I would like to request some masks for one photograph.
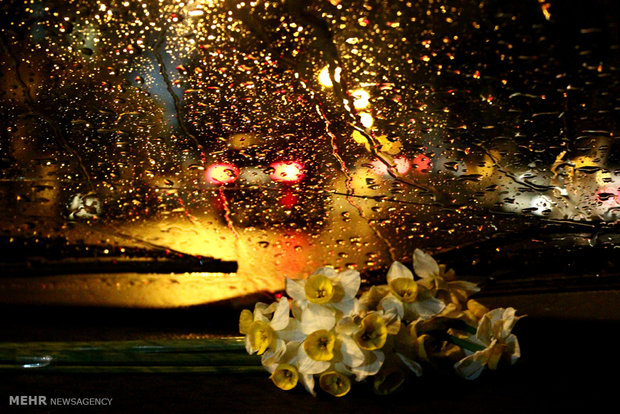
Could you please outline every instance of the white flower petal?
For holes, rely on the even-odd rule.
[[[302,302],[306,300],[304,286],[305,288],[305,280],[296,280],[287,278],[285,284],[286,282],[286,291],[287,295],[291,297],[293,300]]]
[[[307,301],[299,302],[301,301],[293,300],[291,306],[291,310],[293,317],[294,318],[299,321],[301,320],[302,311],[307,307],[308,303]]]
[[[467,296],[480,291],[480,287],[478,287],[476,283],[465,281],[451,281],[447,283],[449,289],[452,290],[462,291],[466,292]]]
[[[521,317],[516,317],[516,310],[511,307],[505,309],[502,317],[504,321],[503,326],[502,333],[502,337],[505,338],[509,336],[515,324]]]
[[[478,326],[476,336],[481,342],[489,344],[494,339],[501,341],[504,341],[510,334],[516,322],[520,317],[515,317],[516,310],[513,308],[496,308],[486,313],[481,319]]]
[[[495,308],[486,313],[483,317],[485,317],[490,320],[490,321],[493,325],[495,322],[503,319],[505,309],[503,308]]]
[[[495,311],[494,309],[493,311],[489,312],[482,317],[479,322],[476,332],[476,339],[482,343],[486,345],[490,344],[493,336],[492,328],[492,324],[490,316],[494,315],[488,315]]]
[[[267,349],[261,358],[262,365],[266,367],[272,365],[277,364],[282,356],[286,351],[286,346],[285,342],[281,339],[276,339],[275,345]]]
[[[396,354],[400,359],[415,375],[419,377],[421,376],[423,371],[421,365],[417,362],[411,359],[400,353],[396,353]]]
[[[267,322],[268,324],[269,320],[266,315],[269,313],[268,308],[269,308],[267,304],[260,302],[256,302],[253,314],[254,318],[254,321],[260,321]]]
[[[458,361],[454,366],[456,372],[464,378],[470,380],[478,378],[484,369],[485,366],[488,359],[486,348],[485,350],[479,351]]]
[[[323,329],[329,330],[333,328],[336,322],[335,311],[327,307],[321,305],[309,303],[307,307],[302,311],[301,322],[300,326],[303,333],[308,334]]]
[[[275,310],[273,317],[270,323],[270,325],[274,330],[278,331],[286,328],[289,323],[289,303],[287,298],[283,296],[280,299]]]
[[[511,332],[516,322],[521,317],[515,317],[516,310],[513,308],[496,308],[486,313],[482,318],[480,322],[479,327],[484,324],[483,330],[492,337],[500,340],[506,338]]]
[[[281,357],[279,363],[287,363],[293,365],[297,364],[298,356],[298,352],[300,345],[301,347],[301,342],[291,341],[286,341],[286,351]]]
[[[397,315],[399,319],[403,318],[405,313],[404,309],[403,304],[400,300],[393,296],[394,295],[389,294],[383,298],[380,302],[378,307],[383,310],[385,314],[393,314]]]
[[[431,278],[424,278],[417,280],[417,282],[418,286],[422,286],[424,288],[429,291],[434,291],[432,290],[436,288],[436,284],[435,281],[439,279]]]
[[[513,334],[511,334],[506,338],[505,342],[507,346],[506,352],[509,353],[510,360],[511,364],[515,364],[520,357],[521,356],[520,347],[517,337]]]
[[[395,260],[390,267],[387,274],[387,278],[388,284],[393,280],[401,278],[414,279],[413,274],[406,266],[399,262]]]
[[[315,383],[314,376],[311,374],[306,374],[300,373],[299,378],[299,382],[301,382],[305,388],[311,395],[316,396],[316,392],[314,390]]]
[[[358,271],[349,269],[339,273],[340,282],[345,293],[345,298],[355,298],[358,292],[361,282],[360,274]]]
[[[385,355],[383,352],[379,351],[374,351],[373,353],[376,357],[373,363],[367,369],[370,375],[374,375],[378,373],[378,372],[381,368],[385,360]]]
[[[352,317],[347,316],[340,319],[337,323],[335,329],[336,332],[342,335],[351,336],[359,329],[359,325],[355,323]]]
[[[392,309],[388,312],[383,312],[382,317],[386,325],[388,335],[397,335],[401,329],[403,325],[401,322],[401,318]]]
[[[321,274],[328,277],[330,279],[335,279],[338,275],[338,273],[334,268],[330,267],[321,267],[314,271],[312,274]]]
[[[343,316],[348,316],[353,314],[358,311],[358,300],[354,298],[350,299],[344,299],[339,302],[329,304],[333,307],[341,312],[342,312]]]
[[[353,339],[347,336],[341,336],[340,338],[341,344],[342,362],[346,365],[353,368],[359,366],[363,364],[365,360],[365,355],[364,353]]]
[[[407,310],[412,310],[415,315],[423,319],[428,319],[440,313],[445,308],[445,304],[439,299],[430,297],[421,301],[417,301],[406,305]]]
[[[305,374],[319,374],[323,372],[328,369],[330,365],[330,361],[317,361],[310,358],[305,351],[303,344],[299,348],[297,356],[298,358],[298,372]]]
[[[373,352],[368,354],[368,359],[366,364],[356,367],[352,367],[351,370],[356,376],[356,381],[361,381],[367,377],[376,374],[380,369],[385,359],[383,352]]]
[[[251,344],[249,337],[249,335],[246,335],[244,339],[245,348],[248,354],[252,355],[253,354],[257,351],[255,350],[253,350]]]
[[[428,254],[419,249],[415,249],[414,254],[413,260],[413,264],[414,270],[417,275],[422,278],[431,278],[439,276],[440,271],[437,262]]]
[[[289,323],[286,328],[277,332],[280,338],[287,342],[295,341],[296,342],[302,342],[306,338],[306,334],[302,333],[300,324],[297,320],[293,319],[289,319]]]
[[[339,373],[349,376],[353,375],[353,373],[350,369],[350,368],[346,366],[343,362],[338,362],[334,364],[334,370]]]
[[[270,303],[265,309],[261,311],[266,315],[267,316],[268,316],[274,313],[278,305],[278,301]]]

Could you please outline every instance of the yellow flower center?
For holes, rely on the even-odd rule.
[[[275,333],[271,327],[266,322],[260,321],[253,321],[249,327],[248,334],[249,339],[252,349],[256,351],[258,355],[263,354],[267,349],[271,345],[275,338]]]
[[[412,279],[406,278],[399,278],[394,280],[390,282],[390,287],[393,293],[403,302],[409,303],[414,302],[417,296],[418,290],[418,286],[416,282]]]
[[[480,319],[481,318],[487,313],[490,312],[488,308],[477,301],[473,299],[471,299],[467,301],[466,305],[468,310],[475,316]]]
[[[317,304],[324,304],[329,302],[332,298],[334,294],[334,287],[331,281],[327,276],[320,274],[316,274],[310,276],[306,281],[304,288],[306,297],[309,302]]]
[[[279,364],[271,376],[273,383],[279,388],[283,390],[290,390],[296,386],[299,378],[297,369],[293,366],[288,364]]]
[[[422,360],[426,361],[430,361],[431,357],[435,356],[440,350],[441,345],[439,341],[433,337],[427,334],[423,334],[417,338],[417,351],[418,355]]]
[[[441,264],[440,266],[439,264],[439,276],[443,279],[447,281],[451,281],[455,280],[455,271],[452,269],[448,269],[450,270],[446,271],[447,266],[445,264]]]
[[[378,313],[371,313],[364,318],[361,323],[361,329],[356,333],[355,338],[358,344],[362,349],[369,350],[375,350],[383,347],[387,338],[387,328],[383,319]]]
[[[318,330],[307,336],[303,344],[305,351],[310,358],[317,361],[329,361],[334,357],[335,337],[333,332],[326,330]]]
[[[243,309],[240,315],[239,324],[239,332],[244,335],[248,333],[251,325],[253,321],[253,316],[252,312],[246,309]]]
[[[321,388],[325,391],[334,396],[339,397],[343,396],[348,393],[351,387],[351,383],[350,379],[346,376],[337,372],[333,371],[329,371],[322,374],[319,379],[319,383]]]

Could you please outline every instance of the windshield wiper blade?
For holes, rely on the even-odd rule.
[[[221,273],[235,273],[238,267],[236,261],[226,261],[210,257],[196,256],[169,250],[133,247],[91,245],[69,242],[61,237],[35,241],[30,239],[0,238],[0,277],[20,277],[77,274],[143,273],[193,273],[198,272]]]

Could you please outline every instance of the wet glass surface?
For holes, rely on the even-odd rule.
[[[617,141],[620,109],[619,5],[612,1],[310,1],[28,1],[4,1],[0,6],[0,229],[4,275],[0,287],[2,301],[154,306],[178,306],[231,298],[259,291],[281,289],[284,277],[302,277],[322,264],[360,269],[368,284],[394,259],[409,263],[414,247],[424,248],[476,280],[542,280],[546,283],[617,274],[618,221],[620,217],[620,149]],[[161,261],[177,263],[162,271]],[[34,266],[39,273],[19,274]],[[153,264],[143,269],[136,262]]]

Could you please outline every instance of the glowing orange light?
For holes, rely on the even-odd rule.
[[[207,181],[212,184],[228,184],[236,181],[239,175],[239,169],[235,165],[226,163],[217,163],[219,164],[214,164],[208,167],[205,174]]]
[[[411,168],[411,163],[407,158],[403,157],[399,157],[394,159],[395,168],[399,175],[403,175],[407,173]],[[376,159],[371,162],[373,172],[378,175],[388,175],[388,168],[380,159]]]
[[[431,167],[431,162],[430,158],[422,154],[419,154],[415,157],[414,157],[412,161],[415,166],[416,170],[416,172],[421,173],[427,173],[430,171]]]
[[[270,176],[273,181],[282,182],[297,182],[301,180],[304,176],[304,166],[300,163],[296,161],[280,161],[274,163],[270,165],[273,171]]]
[[[299,200],[299,196],[288,191],[281,197],[280,197],[279,201],[280,205],[281,205],[286,208],[291,208],[298,204]]]
[[[279,250],[282,254],[275,263],[278,269],[283,275],[300,274],[306,271],[311,271],[319,265],[313,262],[311,254],[315,253],[316,244],[312,243],[309,235],[299,232],[288,231],[276,239],[276,244]]]

